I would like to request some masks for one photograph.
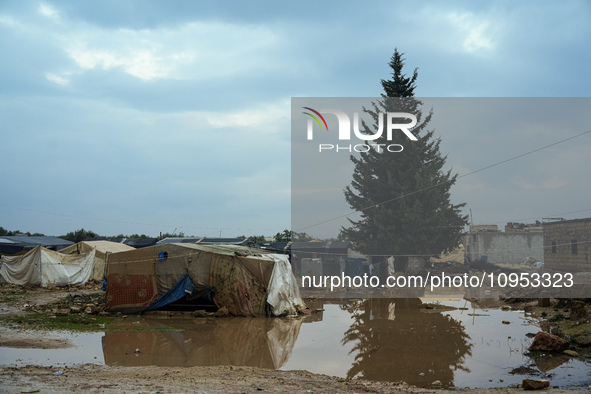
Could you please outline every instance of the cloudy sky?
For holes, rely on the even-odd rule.
[[[0,186],[0,227],[57,235],[83,227],[104,235],[142,233],[155,236],[161,231],[214,236],[271,235],[291,226],[290,97],[377,97],[381,92],[380,78],[389,78],[388,60],[396,47],[406,54],[408,72],[419,67],[418,97],[587,97],[590,91],[591,3],[587,1],[551,2],[538,1],[452,2],[260,2],[128,1],[74,2],[54,1],[0,2]],[[476,222],[499,222],[591,208],[578,194],[591,192],[588,174],[590,135],[557,147],[551,161],[543,154],[522,159],[531,176],[539,162],[556,171],[545,178],[510,178],[493,168],[453,190],[455,199],[473,209]],[[468,139],[450,138],[442,144],[450,165],[459,172],[471,170],[576,134],[579,130],[569,130],[550,135],[475,135]],[[512,199],[491,210],[491,201],[469,192],[471,187],[511,193]],[[526,199],[541,195],[551,188],[553,198],[540,207],[522,203]],[[508,147],[507,152],[485,146],[492,141]],[[590,210],[568,218],[591,216]]]

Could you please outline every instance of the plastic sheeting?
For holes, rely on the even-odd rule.
[[[388,275],[390,276],[394,276],[396,272],[395,267],[395,258],[392,256],[391,256],[387,259],[388,265]]]
[[[271,306],[271,311],[274,316],[289,315],[296,315],[299,311],[307,308],[300,295],[296,280],[292,272],[290,263],[286,255],[273,254],[267,256],[273,259],[274,263],[273,269],[268,287],[267,303]]]
[[[3,256],[0,260],[0,275],[5,282],[20,285],[39,285],[43,287],[75,285],[84,285],[92,278],[95,256],[95,248],[89,253],[82,255],[68,255],[46,249],[40,245],[24,255],[18,256]]]
[[[186,273],[177,283],[177,284],[160,297],[153,303],[144,310],[144,312],[157,309],[172,303],[181,299],[189,295],[193,295],[194,285],[193,283]]]

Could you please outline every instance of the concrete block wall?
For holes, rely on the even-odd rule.
[[[496,262],[514,264],[522,264],[529,257],[533,257],[538,261],[544,262],[544,237],[542,232],[532,233],[527,232],[519,233],[486,232],[465,235],[465,244],[468,248],[467,252],[472,261],[480,259],[481,255],[488,255],[488,262]]]
[[[583,272],[587,272],[591,271],[591,218],[586,219],[579,219],[559,222],[547,223],[544,226],[544,250],[545,266],[548,268],[562,271]]]

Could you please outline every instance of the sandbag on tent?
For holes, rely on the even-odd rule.
[[[43,287],[75,285],[84,285],[91,279],[93,270],[95,255],[94,249],[89,253],[82,255],[69,255],[49,250],[40,245],[24,255],[18,256],[3,256],[0,260],[0,275],[5,282],[20,285],[39,285]]]

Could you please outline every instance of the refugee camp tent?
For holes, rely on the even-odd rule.
[[[238,316],[256,316],[294,314],[306,307],[301,299],[287,256],[274,254],[246,247],[233,245],[206,245],[183,243],[168,243],[109,255],[107,263],[107,277],[106,308],[111,311],[120,311],[129,313],[161,308],[172,304],[204,298],[212,300],[218,308],[226,307],[230,314]]]
[[[119,243],[127,245],[132,247],[136,249],[154,245],[158,242],[158,238],[118,238],[96,237],[88,237],[83,240],[83,242],[96,241],[108,241],[114,243]]]
[[[42,246],[48,249],[58,251],[70,245],[74,244],[73,242],[56,237],[50,236],[30,236],[23,234],[19,235],[13,236],[0,236],[0,255],[10,255],[23,254],[30,250],[31,250],[38,246]]]
[[[39,285],[43,287],[74,285],[83,285],[93,278],[93,270],[94,266],[96,249],[92,249],[89,253],[74,255],[65,254],[47,249],[41,246],[37,246],[26,254],[17,256],[2,256],[0,259],[0,276],[3,282],[21,285]]]
[[[60,250],[60,253],[77,255],[78,254],[85,254],[89,253],[94,249],[96,249],[92,275],[91,279],[99,281],[103,279],[105,272],[105,262],[107,253],[114,253],[132,250],[136,249],[133,247],[125,244],[99,240],[101,241],[83,241]]]
[[[157,244],[176,243],[188,243],[192,244],[196,243],[204,245],[214,244],[227,245],[232,245],[247,246],[252,243],[246,238],[221,238],[199,237],[167,237],[157,242]]]

